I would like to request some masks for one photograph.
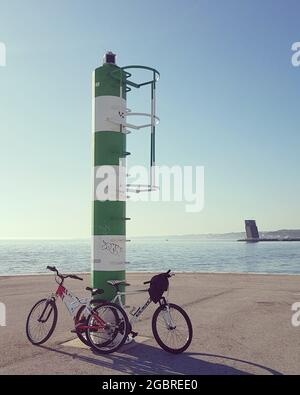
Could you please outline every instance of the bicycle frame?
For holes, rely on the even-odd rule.
[[[76,312],[80,306],[86,306],[84,312],[83,312],[85,317],[91,312],[91,308],[87,307],[89,306],[89,299],[87,298],[83,298],[81,299],[77,297],[69,291],[61,284],[60,284],[57,289],[55,294],[56,298],[60,298],[66,307],[68,311],[73,318],[74,320],[76,313]]]
[[[152,301],[150,297],[147,300],[142,306],[138,307],[134,313],[130,313],[131,316],[129,321],[132,326],[144,312],[149,305],[150,305]],[[166,314],[163,314],[163,318],[167,327],[170,328],[175,328],[176,326],[173,321],[170,312],[169,306],[164,296],[162,298],[159,303],[166,306]],[[122,296],[129,295],[139,294],[143,292],[148,292],[148,290],[137,290],[135,291],[131,291],[125,292],[117,291],[116,295],[112,300],[113,303],[117,303],[124,309],[124,305],[122,301]]]
[[[147,290],[143,290],[137,291],[139,290],[135,291],[131,291],[125,292],[117,291],[117,292],[115,296],[112,300],[113,303],[117,303],[118,304],[124,309],[125,306],[122,301],[122,296],[132,295],[141,293],[142,292],[147,292]],[[150,298],[147,299],[147,300],[142,306],[138,307],[135,313],[131,314],[130,320],[130,324],[134,324],[137,320],[151,303],[152,302]]]
[[[51,313],[51,309],[45,319],[44,315],[46,312],[50,302],[51,301],[55,302],[57,298],[60,298],[66,307],[69,313],[72,317],[75,323],[75,326],[77,330],[83,331],[87,329],[103,329],[106,327],[106,323],[97,315],[93,314],[93,310],[90,304],[90,298],[78,298],[64,287],[62,283],[60,283],[56,291],[57,292],[47,299],[49,303],[46,305],[39,319],[39,322],[46,322],[49,318]],[[98,324],[97,326],[87,326],[76,322],[76,314],[80,306],[85,306],[82,315],[86,319],[91,313]]]

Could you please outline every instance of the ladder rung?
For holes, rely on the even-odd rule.
[[[127,192],[133,192],[137,193],[144,192],[148,192],[160,190],[158,186],[149,185],[137,184],[128,184],[126,185],[127,189]]]

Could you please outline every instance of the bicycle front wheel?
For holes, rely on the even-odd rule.
[[[164,305],[159,306],[154,313],[152,320],[152,329],[154,337],[161,348],[168,352],[176,354],[184,352],[189,346],[191,344],[193,333],[192,325],[190,319],[185,311],[179,306],[173,303],[169,303]]]
[[[53,332],[56,326],[58,313],[57,308],[55,301],[46,299],[42,299],[35,304],[31,310],[28,316],[26,324],[26,333],[29,340],[32,344],[37,345],[41,345],[49,339]]]
[[[116,351],[125,343],[128,333],[129,323],[128,318],[124,310],[116,304],[110,302],[106,302],[95,307],[87,320],[88,329],[86,331],[86,337],[91,346],[94,351],[105,354],[111,353]]]

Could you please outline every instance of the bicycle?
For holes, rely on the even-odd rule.
[[[76,275],[63,275],[53,266],[47,266],[48,270],[55,272],[55,280],[58,285],[57,291],[49,297],[40,300],[33,306],[28,316],[26,324],[26,333],[30,342],[35,345],[40,345],[46,342],[50,338],[54,331],[57,323],[58,315],[58,310],[56,304],[56,299],[60,297],[74,321],[75,329],[71,332],[75,332],[80,340],[94,350],[98,352],[106,354],[116,351],[126,342],[129,325],[128,318],[124,311],[119,305],[106,301],[93,299],[94,296],[104,293],[102,289],[85,288],[92,293],[92,298],[79,298],[74,295],[63,286],[64,282],[66,278],[84,280]]]
[[[158,274],[148,281],[143,284],[150,284],[150,288],[148,289],[125,292],[119,290],[120,285],[130,286],[126,281],[116,280],[110,280],[106,282],[115,288],[116,294],[112,301],[114,303],[118,303],[124,310],[125,306],[122,300],[122,296],[137,294],[143,292],[149,292],[149,297],[143,305],[137,308],[135,312],[129,312],[132,316],[129,320],[129,331],[133,338],[138,334],[132,330],[134,324],[152,302],[160,304],[154,313],[152,319],[152,331],[155,339],[161,348],[168,352],[176,354],[184,352],[190,346],[193,335],[193,330],[191,320],[185,311],[179,306],[172,303],[168,303],[166,299],[162,294],[169,289],[169,278],[176,275],[169,270],[165,273]],[[164,338],[161,332],[165,329],[166,335]]]

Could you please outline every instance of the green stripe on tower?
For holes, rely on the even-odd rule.
[[[126,216],[125,207],[125,201],[94,201],[94,235],[125,235],[125,214]]]
[[[121,270],[123,271],[93,271],[92,274],[92,283],[95,284],[102,284],[101,288],[104,290],[104,294],[101,294],[100,297],[102,299],[104,298],[103,295],[105,295],[105,300],[111,300],[115,296],[115,292],[113,287],[106,282],[109,280],[124,280],[126,276],[126,274],[125,270]],[[124,291],[125,287],[126,286],[121,286],[119,291]]]
[[[120,162],[126,155],[126,135],[123,131],[122,120],[126,111],[126,91],[124,73],[118,66],[112,63],[105,63],[94,71],[93,104],[94,108],[93,143],[94,167],[109,166],[120,166]],[[93,222],[92,232],[94,238],[92,256],[92,287],[101,288],[105,291],[100,297],[110,301],[114,295],[114,291],[111,286],[107,284],[107,280],[125,280],[125,253],[124,238],[126,231],[125,223],[126,209],[126,202],[120,200],[120,193],[109,195],[111,200],[96,201],[96,188],[101,180],[97,179],[94,185]],[[125,182],[125,172],[122,180],[123,186]]]
[[[95,92],[94,90],[95,97],[102,96],[115,96],[120,97],[120,87],[122,87],[122,98],[126,100],[126,91],[125,78],[120,78],[125,74],[118,66],[111,64],[104,64],[95,70]]]
[[[119,159],[125,157],[126,149],[126,134],[118,132],[103,131],[101,132],[96,132],[94,139],[94,166],[107,165],[119,165]]]

